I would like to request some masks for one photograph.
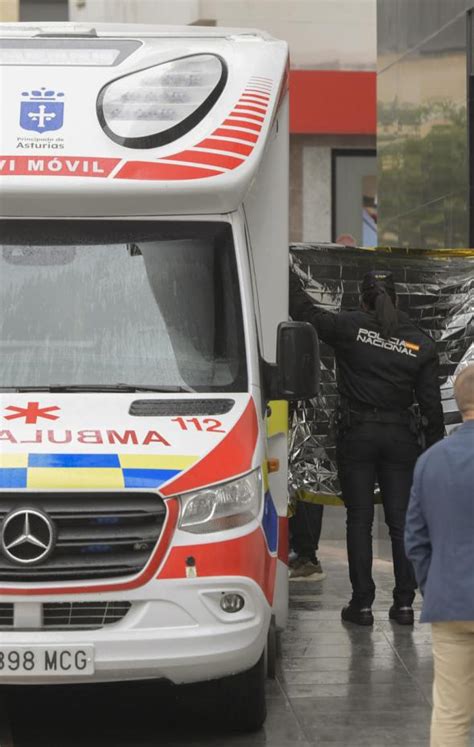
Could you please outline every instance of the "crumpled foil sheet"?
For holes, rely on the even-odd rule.
[[[296,273],[303,281],[304,288],[316,303],[331,311],[354,308],[359,305],[359,282],[369,269],[389,270],[393,273],[401,309],[407,312],[415,323],[431,335],[436,342],[440,358],[441,387],[447,432],[461,422],[453,397],[452,385],[455,372],[465,365],[474,362],[474,250],[423,250],[400,248],[367,249],[328,244],[295,244],[290,247],[291,271]],[[335,433],[332,422],[338,400],[333,349],[321,342],[321,388],[318,398],[299,402],[290,409],[289,491],[303,490],[322,496],[338,496],[339,490],[335,457]]]

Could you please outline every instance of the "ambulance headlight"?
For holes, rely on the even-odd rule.
[[[179,528],[186,531],[196,533],[203,533],[221,531],[244,525],[258,517],[262,502],[262,483],[261,470],[257,469],[244,477],[236,480],[180,496],[181,510],[179,522]]]
[[[213,54],[197,54],[164,63],[117,78],[104,86],[99,93],[97,104],[97,114],[101,125],[106,134],[115,142],[126,147],[141,149],[155,148],[176,140],[198,124],[210,110],[221,94],[227,79],[227,68],[223,58]]]

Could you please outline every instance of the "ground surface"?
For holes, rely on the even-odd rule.
[[[204,744],[213,747],[257,747],[263,745],[274,747],[389,747],[393,745],[428,747],[432,670],[429,626],[416,625],[414,631],[387,622],[392,583],[391,564],[376,560],[375,571],[378,594],[374,608],[376,623],[373,630],[342,625],[339,608],[348,600],[349,590],[344,549],[327,542],[320,554],[328,578],[322,582],[292,582],[290,621],[282,641],[282,656],[277,680],[268,682],[268,716],[264,729],[255,734],[246,736],[230,735],[199,721],[199,710],[192,693],[178,695],[167,688],[134,686],[123,689],[99,687],[84,691],[59,690],[9,690],[0,697],[0,747],[151,747],[157,745],[176,747],[197,747]]]

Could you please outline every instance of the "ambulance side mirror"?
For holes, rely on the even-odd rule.
[[[311,324],[304,322],[281,322],[278,328],[277,339],[277,364],[265,364],[265,392],[268,399],[298,400],[313,398],[319,393],[320,369],[319,343],[316,331]]]

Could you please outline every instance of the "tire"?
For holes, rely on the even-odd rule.
[[[274,617],[272,618],[269,629],[265,654],[266,666],[266,674],[269,679],[275,679],[276,675],[276,669],[278,654],[278,634],[276,629]]]
[[[215,683],[216,691],[223,716],[223,724],[229,731],[246,732],[258,731],[262,726],[266,717],[265,679],[265,657],[263,653],[260,659],[250,670],[222,679]]]

